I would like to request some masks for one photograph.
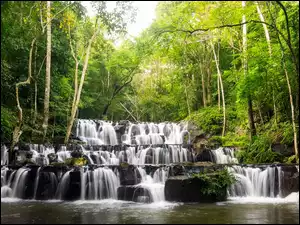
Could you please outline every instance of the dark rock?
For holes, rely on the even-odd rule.
[[[19,143],[18,146],[18,150],[26,151],[30,151],[30,147],[29,144],[23,143]]]
[[[52,162],[58,162],[58,157],[55,153],[51,153],[47,155],[47,156],[49,160],[50,165]]]
[[[214,160],[213,156],[211,152],[212,151],[208,149],[204,149],[202,152],[197,154],[195,160],[197,162],[201,162],[205,161],[214,162]]]
[[[135,185],[141,182],[141,175],[136,167],[132,165],[127,166],[129,167],[119,167],[120,184],[123,185]]]
[[[175,165],[171,167],[170,166],[169,175],[172,176],[184,175],[184,167],[180,165]]]
[[[226,188],[220,189],[218,195],[213,194],[209,195],[205,195],[200,192],[202,184],[200,180],[196,178],[190,178],[186,176],[178,176],[176,177],[171,177],[166,181],[165,188],[165,197],[167,201],[186,202],[211,202],[222,201],[226,200],[227,191]]]
[[[149,190],[143,187],[139,186],[119,186],[117,192],[118,200],[122,200],[129,201],[139,202],[142,200],[144,200],[144,202],[153,202],[153,200],[151,194]]]
[[[277,144],[272,144],[272,146],[271,147],[273,152],[276,152],[281,154],[286,157],[290,157],[290,156],[294,155],[294,150],[293,146],[289,146],[284,144],[276,143]]]
[[[71,156],[74,158],[81,158],[83,155],[83,151],[80,149],[81,150],[77,149],[71,152]]]
[[[282,177],[281,184],[281,193],[282,197],[286,197],[287,196],[293,192],[299,192],[299,172],[296,166],[282,166],[281,168],[282,172],[281,177]],[[299,169],[299,164],[298,167]]]
[[[26,157],[27,159],[31,159],[33,155],[33,152],[30,151],[26,153]]]

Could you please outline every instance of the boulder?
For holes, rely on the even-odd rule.
[[[185,176],[176,176],[174,177],[169,177],[165,184],[165,197],[166,201],[185,202],[213,202],[222,201],[226,200],[227,192],[226,188],[223,188],[219,190],[219,194],[217,195],[213,194],[207,195],[209,194],[202,194],[201,189],[202,184],[200,180],[196,178],[192,178]]]
[[[137,202],[144,202],[150,203],[148,202],[153,202],[150,191],[147,189],[143,187],[139,186],[120,186],[119,188],[118,186],[117,192],[118,200],[132,201]]]
[[[281,169],[282,172],[281,177],[281,197],[285,197],[292,193],[293,192],[299,192],[299,164],[298,166],[298,170],[296,166],[282,166]]]
[[[119,167],[120,184],[123,185],[135,185],[141,182],[141,175],[136,167],[132,165],[128,165],[127,167]]]
[[[294,150],[293,146],[289,146],[284,144],[276,143],[274,145],[273,143],[271,147],[273,152],[276,152],[281,154],[286,157],[290,157],[290,156],[294,155]]]
[[[214,160],[213,156],[211,152],[211,150],[207,149],[202,150],[200,153],[199,153],[196,155],[195,160],[197,162],[205,162],[203,161],[210,162],[214,162]]]

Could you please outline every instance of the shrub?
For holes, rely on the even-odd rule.
[[[194,174],[191,176],[195,179],[199,179],[201,182],[201,188],[200,190],[203,195],[214,195],[218,196],[223,194],[224,190],[226,190],[228,186],[229,186],[235,182],[236,180],[233,174],[231,174],[226,168],[221,170],[220,170],[213,173],[207,173],[207,170],[202,173]]]

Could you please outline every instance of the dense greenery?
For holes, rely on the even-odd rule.
[[[227,169],[223,169],[221,170],[216,171],[213,173],[207,173],[207,171],[206,171],[202,173],[194,174],[191,176],[195,179],[197,179],[201,182],[201,186],[200,191],[203,195],[208,195],[222,196],[224,192],[226,193],[227,188],[236,181],[236,179]]]
[[[67,125],[70,119],[75,90],[76,59],[78,63],[77,83],[79,83],[84,66],[86,50],[98,23],[100,29],[92,43],[76,118],[94,118],[112,120],[128,119],[134,121],[192,121],[224,146],[238,146],[245,150],[238,156],[246,162],[270,162],[288,160],[271,150],[272,143],[280,143],[296,147],[295,133],[299,133],[298,119],[299,115],[299,5],[298,1],[276,2],[247,2],[244,8],[241,2],[203,2],[159,2],[156,9],[156,20],[137,37],[128,37],[125,26],[134,19],[135,11],[130,2],[118,2],[115,11],[107,11],[106,2],[93,2],[93,6],[97,11],[96,18],[89,18],[85,9],[80,2],[53,1],[51,5],[51,27],[52,31],[50,111],[48,133],[43,141],[42,126],[44,115],[46,61],[45,60],[47,39],[44,25],[47,17],[46,10],[46,2],[28,2],[6,2],[1,4],[1,139],[5,142],[12,142],[13,129],[18,125],[19,112],[16,101],[16,84],[27,79],[29,75],[30,53],[32,49],[31,66],[32,78],[28,84],[19,87],[19,99],[23,115],[20,142],[61,141],[66,135]],[[114,42],[118,38],[124,39],[120,46],[115,46]],[[242,28],[246,23],[247,35],[243,35]],[[254,130],[250,125],[253,117]],[[246,45],[242,38],[247,36]],[[31,47],[34,37],[37,41]],[[266,27],[269,37],[269,42],[266,35]],[[242,24],[243,18],[248,22]]]

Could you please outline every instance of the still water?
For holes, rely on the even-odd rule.
[[[143,224],[147,223],[178,224],[190,223],[199,224],[217,223],[234,224],[258,224],[262,223],[275,224],[299,224],[299,202],[284,202],[280,200],[261,201],[257,199],[250,201],[243,199],[232,199],[228,201],[211,204],[185,204],[162,202],[148,204],[144,204],[114,200],[88,201],[63,202],[61,201],[30,201],[10,199],[1,199],[1,223],[34,223],[51,223],[56,224],[60,223],[69,224],[83,224],[87,223],[100,224],[114,223],[127,224]]]

